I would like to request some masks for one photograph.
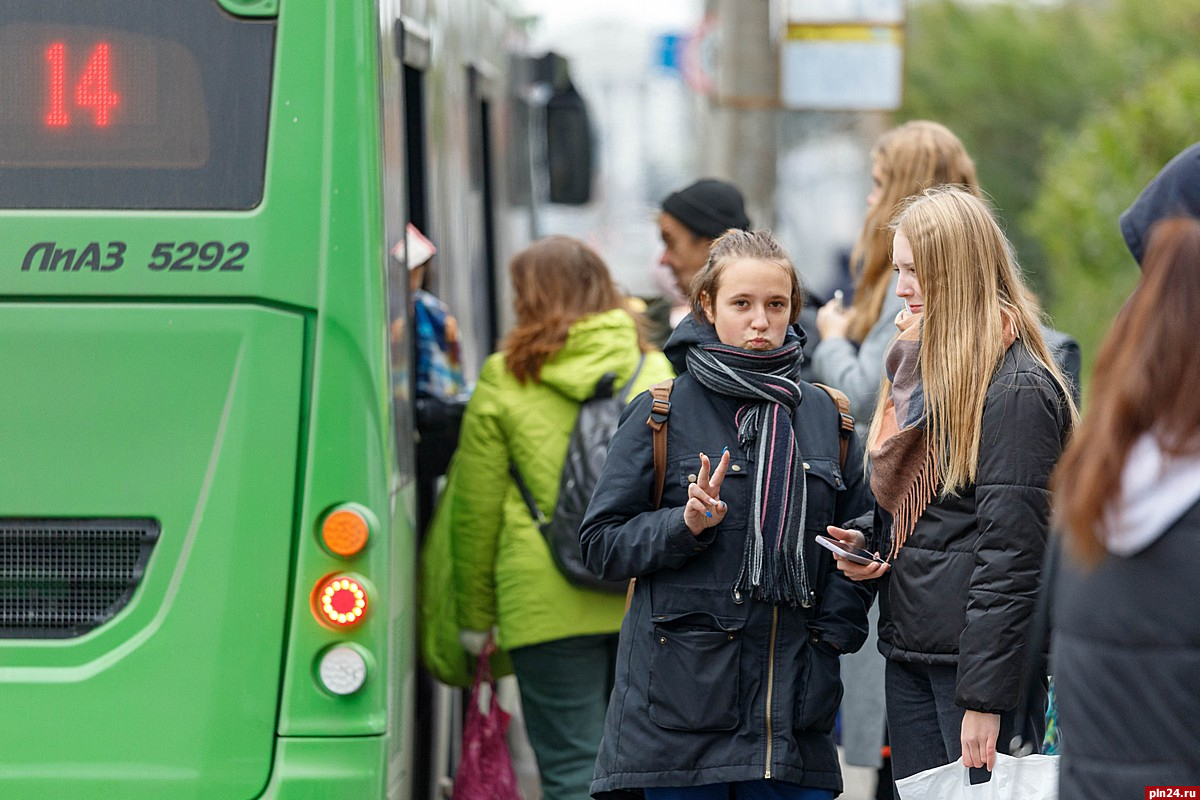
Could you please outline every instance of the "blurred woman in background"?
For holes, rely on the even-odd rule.
[[[1171,217],[1150,227],[1148,237],[1127,240],[1142,262],[1144,277],[1101,345],[1091,383],[1089,412],[1054,476],[1057,515],[1067,543],[1052,590],[1053,625],[1052,664],[1062,730],[1060,796],[1063,800],[1138,796],[1147,786],[1200,785],[1200,747],[1197,732],[1200,703],[1194,680],[1200,665],[1200,617],[1194,612],[1196,577],[1200,568],[1200,361],[1195,335],[1200,326],[1200,220]],[[1196,190],[1194,173],[1188,191]]]
[[[867,433],[883,373],[883,356],[896,331],[894,320],[904,303],[896,296],[891,257],[892,233],[888,226],[899,202],[924,190],[946,184],[958,185],[979,196],[974,164],[961,142],[947,127],[935,122],[915,119],[887,132],[877,141],[871,151],[873,188],[867,197],[867,215],[851,254],[852,271],[856,279],[852,305],[847,308],[837,299],[822,306],[816,318],[820,339],[812,358],[815,379],[839,389],[848,395],[861,436]]]

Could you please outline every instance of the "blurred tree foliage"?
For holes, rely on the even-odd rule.
[[[1122,238],[1116,220],[1151,178],[1178,152],[1200,139],[1200,59],[1179,59],[1160,76],[1149,81],[1126,101],[1085,117],[1075,133],[1050,135],[1041,189],[1034,205],[1023,218],[1023,226],[1041,242],[1057,289],[1052,311],[1057,325],[1077,336],[1093,354],[1113,317],[1141,275]]]
[[[981,184],[992,199],[1023,264],[1059,327],[1080,338],[1086,375],[1100,339],[1138,276],[1120,237],[1116,218],[1169,157],[1200,138],[1199,53],[1194,45],[1200,35],[1200,5],[1193,0],[1063,0],[1059,2],[980,3],[975,0],[917,0],[908,7],[905,100],[897,119],[928,118],[943,122],[959,135],[976,161]]]

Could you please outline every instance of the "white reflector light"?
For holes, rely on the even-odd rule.
[[[360,689],[366,681],[366,664],[362,655],[355,648],[345,645],[339,645],[331,648],[322,655],[318,670],[320,680],[325,689],[333,694],[343,696],[352,694]]]

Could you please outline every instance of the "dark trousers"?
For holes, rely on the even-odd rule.
[[[954,703],[958,669],[951,665],[928,665],[895,661],[888,659],[885,671],[885,693],[893,775],[896,780],[961,759],[961,726],[965,710]],[[1000,728],[996,751],[1006,753],[1012,737],[1016,714],[1014,710],[1000,714]],[[1027,720],[1025,735],[1027,741],[1040,742],[1044,731],[1044,719],[1040,718]]]
[[[538,763],[543,800],[588,800],[609,699],[613,684],[618,635],[614,634],[573,637],[514,649],[510,653],[519,686],[527,734]]]

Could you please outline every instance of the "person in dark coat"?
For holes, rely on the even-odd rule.
[[[1091,386],[1089,412],[1055,474],[1056,512],[1065,545],[1050,601],[1053,612],[1051,666],[1055,679],[1061,737],[1060,794],[1062,800],[1101,800],[1140,796],[1147,786],[1200,786],[1200,695],[1194,683],[1200,667],[1200,617],[1194,611],[1196,576],[1200,569],[1200,387],[1200,350],[1194,345],[1200,312],[1200,147],[1196,145],[1173,160],[1120,219],[1127,243],[1144,270],[1142,279],[1101,345]]]
[[[898,273],[897,292],[907,307],[896,320],[899,332],[884,361],[887,378],[870,432],[871,485],[878,503],[873,525],[862,519],[856,530],[830,529],[832,536],[885,554],[888,564],[861,565],[839,558],[837,566],[853,579],[877,581],[881,604],[878,647],[886,659],[886,699],[893,772],[897,780],[960,759],[969,767],[992,769],[998,741],[1006,748],[1013,733],[1026,668],[1029,631],[1048,531],[1049,503],[1048,481],[1076,416],[1067,381],[1055,363],[1040,328],[1038,310],[1022,279],[1010,247],[984,201],[954,187],[938,187],[909,200],[894,221],[893,262]],[[1031,719],[1025,740],[1041,742],[1041,719]]]
[[[591,791],[596,798],[765,798],[827,800],[843,787],[832,731],[842,693],[838,655],[858,649],[865,638],[868,591],[840,575],[813,537],[834,522],[854,518],[872,505],[864,480],[861,445],[850,430],[845,465],[841,464],[839,410],[827,392],[797,380],[803,344],[794,324],[803,295],[789,257],[769,233],[733,230],[718,239],[693,289],[691,314],[676,329],[665,350],[679,373],[670,398],[665,477],[661,505],[656,506],[649,393],[630,402],[615,436],[581,530],[581,546],[588,568],[606,579],[638,578],[620,636],[617,674]]]
[[[1151,180],[1128,209],[1120,215],[1119,226],[1124,240],[1137,263],[1141,265],[1151,229],[1160,220],[1175,216],[1200,217],[1200,141],[1181,151]]]

